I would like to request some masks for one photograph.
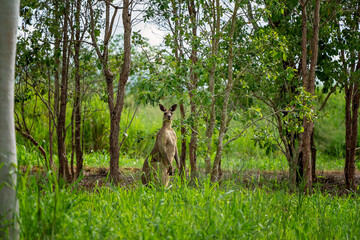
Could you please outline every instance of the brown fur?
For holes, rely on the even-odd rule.
[[[177,167],[179,168],[178,154],[177,145],[177,139],[175,131],[171,128],[171,124],[173,117],[173,113],[176,109],[177,105],[173,105],[168,111],[163,105],[159,104],[160,109],[164,112],[163,123],[162,127],[159,131],[156,136],[156,141],[154,146],[150,154],[145,160],[143,165],[141,178],[144,185],[148,185],[150,181],[154,181],[155,183],[166,187],[168,185],[170,178],[173,172],[173,168],[172,164],[175,157]]]

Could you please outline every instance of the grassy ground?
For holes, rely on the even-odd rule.
[[[121,187],[113,186],[107,182],[108,169],[98,167],[108,165],[108,155],[104,153],[93,153],[85,157],[88,166],[83,179],[71,184],[59,184],[54,172],[37,170],[33,172],[25,170],[19,177],[20,181],[18,192],[20,211],[20,223],[21,239],[356,239],[360,238],[360,218],[360,197],[355,193],[338,195],[343,186],[337,186],[333,189],[327,189],[329,177],[320,172],[318,181],[315,185],[315,193],[310,196],[299,193],[291,194],[287,186],[286,161],[280,157],[276,159],[266,158],[244,158],[237,161],[233,159],[224,159],[225,179],[220,185],[210,183],[206,177],[201,176],[199,181],[194,184],[185,183],[175,179],[167,189],[159,188],[147,188],[140,185],[138,168],[142,162],[125,156],[121,161],[121,165],[133,168],[122,169],[126,177],[133,180]],[[20,160],[42,164],[35,149],[18,148]],[[341,169],[341,162],[320,157],[318,168],[322,168],[334,175],[329,169],[334,168]],[[342,181],[342,172],[339,179],[336,179],[337,183]]]
[[[341,197],[319,193],[308,196],[299,193],[291,195],[285,187],[277,190],[265,188],[250,189],[231,181],[224,181],[220,187],[211,183],[206,179],[195,184],[189,185],[175,180],[171,186],[166,189],[154,189],[136,185],[121,188],[108,185],[100,187],[96,186],[90,190],[84,190],[76,183],[70,186],[58,185],[54,175],[44,173],[44,176],[26,174],[22,177],[18,192],[20,208],[21,239],[356,239],[360,238],[360,197],[356,195],[349,195]]]

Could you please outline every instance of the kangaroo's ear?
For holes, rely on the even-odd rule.
[[[161,104],[159,104],[159,107],[161,111],[165,112],[167,109]]]
[[[174,104],[174,106],[173,104],[169,110],[172,112],[174,112],[176,110],[177,106],[177,104]]]

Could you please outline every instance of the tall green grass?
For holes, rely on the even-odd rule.
[[[49,173],[42,177],[26,175],[20,178],[21,183],[18,190],[20,209],[20,229],[21,239],[356,239],[360,238],[360,198],[356,195],[345,197],[339,197],[318,193],[308,196],[299,193],[295,194],[288,194],[287,190],[271,191],[264,189],[247,190],[230,182],[226,182],[220,187],[211,183],[207,180],[192,186],[176,181],[166,189],[162,188],[133,187],[125,189],[112,186],[97,188],[91,191],[85,191],[78,189],[76,184],[67,188],[57,183],[55,174]]]

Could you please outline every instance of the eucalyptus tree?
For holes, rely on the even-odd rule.
[[[124,0],[121,6],[117,6],[108,1],[101,2],[88,0],[87,6],[90,12],[90,22],[89,33],[91,37],[93,46],[100,63],[102,72],[105,78],[107,99],[110,117],[110,132],[109,137],[110,151],[110,174],[113,181],[117,182],[121,179],[119,168],[119,139],[121,115],[124,106],[125,88],[129,78],[131,66],[131,40],[132,24],[134,20],[132,16],[134,8],[138,3],[135,1]],[[118,15],[120,9],[122,12],[121,19],[124,30],[123,53],[123,61],[120,70],[119,77],[116,88],[114,90],[114,84],[116,84],[114,73],[117,70],[111,69],[109,62],[109,44],[113,35],[115,21]],[[104,18],[105,27],[102,40],[99,39],[100,35],[100,31],[98,27],[100,23],[96,21],[96,16],[103,13],[103,8],[105,8],[105,20]]]
[[[319,80],[323,82],[325,90],[330,92],[337,88],[344,90],[345,96],[345,164],[344,171],[346,188],[352,190],[356,190],[355,173],[355,165],[358,131],[358,120],[360,96],[359,89],[360,53],[359,43],[360,23],[360,3],[357,1],[346,1],[339,4],[334,4],[333,6],[335,13],[329,21],[330,28],[326,31],[322,32],[323,38],[320,45],[321,49],[319,58],[320,62],[320,67],[318,71]]]
[[[0,220],[2,227],[0,231],[0,239],[19,239],[19,227],[17,222],[18,212],[18,203],[16,193],[16,187],[17,181],[16,172],[17,168],[16,145],[14,119],[14,92],[16,39],[19,10],[19,1],[14,1],[0,0],[0,19],[0,106],[0,129],[1,133],[0,138]]]
[[[359,113],[360,91],[359,73],[360,71],[360,44],[359,40],[360,26],[360,3],[357,1],[349,1],[349,3],[342,5],[343,9],[342,10],[343,16],[337,19],[337,25],[338,34],[336,38],[337,40],[337,48],[340,52],[341,66],[341,70],[340,83],[343,87],[345,91],[345,125],[346,129],[345,138],[345,168],[344,168],[346,188],[350,190],[356,190],[355,175],[355,165],[358,131],[358,117]]]
[[[310,50],[308,50],[308,28],[307,5],[309,1],[305,0],[300,2],[301,7],[302,19],[301,21],[302,25],[301,58],[301,75],[303,83],[303,87],[305,91],[313,95],[315,94],[315,71],[317,67],[318,49],[319,36],[320,20],[320,0],[316,0],[314,5],[312,27],[313,28],[310,46]],[[302,146],[302,164],[305,170],[304,175],[304,181],[306,182],[305,189],[310,192],[312,191],[312,181],[313,183],[312,174],[311,151],[311,136],[313,136],[313,132],[314,126],[312,119],[305,116],[303,122],[303,126],[304,130],[302,134]],[[311,57],[310,61],[307,60],[307,56],[309,51],[311,52]],[[308,65],[310,65],[310,69],[308,69]]]
[[[74,57],[73,55],[75,66],[75,86],[73,108],[73,119],[75,126],[75,130],[73,134],[74,141],[72,153],[76,155],[76,176],[79,176],[81,174],[83,167],[83,153],[81,141],[81,97],[82,99],[81,85],[80,51],[81,49],[82,41],[86,32],[86,29],[82,28],[81,20],[82,6],[82,0],[76,0],[73,8],[74,16],[74,20],[71,25],[72,29],[72,32],[75,32],[73,37],[74,41]],[[74,176],[73,164],[73,160],[72,158],[71,167],[72,173]],[[85,23],[84,26],[89,25]]]
[[[65,177],[69,181],[71,177],[70,172],[68,161],[66,154],[66,146],[65,142],[66,136],[66,113],[68,93],[69,71],[70,48],[69,39],[71,37],[68,32],[70,17],[70,0],[66,0],[62,8],[63,19],[61,35],[62,34],[61,42],[62,40],[62,49],[61,72],[60,92],[59,99],[59,112],[57,116],[57,145],[59,164],[59,170],[58,168],[59,177]]]
[[[212,140],[215,127],[216,123],[216,111],[215,107],[216,103],[215,90],[215,76],[218,63],[217,62],[220,44],[220,40],[222,31],[221,26],[221,19],[223,15],[223,10],[220,4],[220,0],[209,1],[209,6],[204,14],[209,26],[211,33],[211,55],[209,63],[210,70],[209,71],[208,83],[210,95],[210,99],[211,99],[209,116],[206,122],[207,123],[206,132],[206,144],[205,167],[205,172],[210,174],[211,168],[211,160]],[[232,46],[229,47],[232,48]]]
[[[211,174],[211,180],[215,182],[219,180],[222,175],[221,168],[221,160],[223,153],[223,148],[224,146],[223,141],[231,119],[229,115],[229,104],[231,93],[234,85],[234,81],[239,79],[234,79],[234,75],[237,77],[241,77],[241,73],[236,75],[233,72],[233,68],[234,56],[236,53],[236,47],[234,44],[234,37],[235,29],[238,17],[238,13],[240,1],[235,1],[234,6],[231,17],[229,21],[230,29],[227,43],[228,47],[227,72],[227,77],[224,94],[223,100],[223,104],[221,110],[221,116],[219,134],[217,141],[217,146],[216,153]],[[213,91],[211,95],[214,95]]]
[[[313,104],[315,84],[315,72],[317,64],[318,40],[320,16],[320,2],[311,3],[307,1],[266,1],[263,6],[257,6],[255,13],[250,3],[247,10],[249,22],[253,24],[254,34],[254,40],[258,42],[258,49],[262,51],[255,57],[259,58],[260,65],[257,71],[260,79],[269,78],[269,85],[265,82],[257,87],[250,86],[254,96],[265,104],[272,113],[275,121],[271,123],[275,128],[276,134],[268,138],[260,133],[257,140],[260,144],[269,148],[277,148],[285,155],[288,161],[290,171],[290,183],[295,189],[295,182],[301,180],[305,176],[308,189],[311,189],[312,180],[311,161],[311,138],[313,131],[312,117],[314,113]],[[254,23],[254,18],[263,19],[263,23],[259,24]],[[277,46],[275,50],[265,50],[266,46]],[[308,31],[309,27],[313,30]]]

